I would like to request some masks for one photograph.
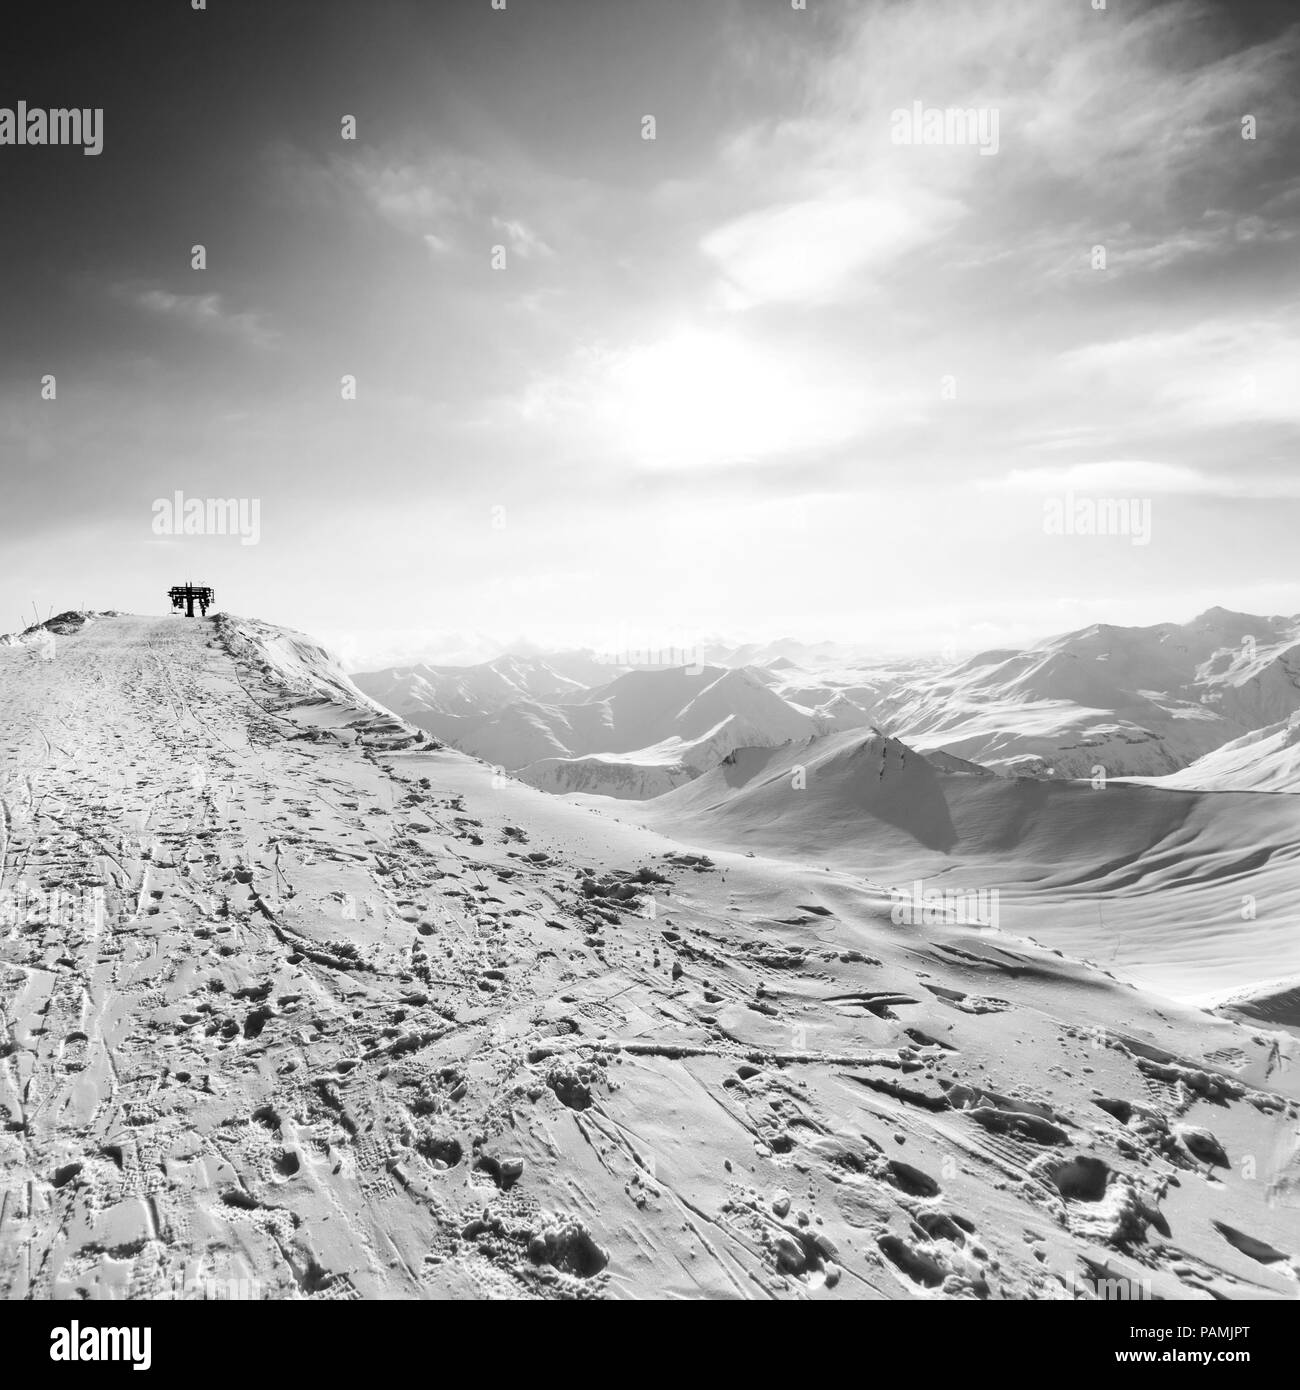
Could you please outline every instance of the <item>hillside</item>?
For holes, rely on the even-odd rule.
[[[592,661],[559,654],[549,659],[506,655],[489,662],[464,667],[424,665],[397,667],[356,675],[355,684],[365,693],[402,717],[423,716],[475,717],[519,701],[541,699],[556,701],[583,696],[592,681],[609,678],[609,670]]]
[[[1262,793],[1194,792],[1116,782],[1011,779],[951,768],[945,755],[923,756],[897,740],[856,731],[784,748],[743,750],[728,764],[635,809],[636,820],[710,848],[748,851],[834,867],[885,886],[998,890],[1002,927],[1107,965],[1164,992],[1200,1001],[1272,977],[1300,972],[1300,945],[1293,928],[1300,911],[1300,828],[1291,799]]]
[[[1142,1298],[1295,1298],[1300,1042],[1254,1019],[1245,1025],[1153,997],[1042,946],[944,916],[899,926],[885,895],[851,871],[698,850],[527,787],[379,712],[313,641],[259,622],[100,616],[54,638],[0,647],[0,965],[6,1026],[0,1051],[0,1290],[6,1298],[358,1298],[1089,1299],[1100,1269]],[[891,742],[827,747],[825,774],[849,765],[842,792],[888,816],[896,779],[909,799],[931,796],[938,774]],[[896,834],[950,835],[937,805],[925,799]],[[878,779],[886,790],[854,791],[853,766]],[[1139,806],[1158,793],[1134,787],[1114,794]],[[993,779],[957,773],[973,794]],[[1025,784],[1047,799],[1070,790]]]
[[[749,745],[769,746],[810,735],[819,728],[817,721],[770,690],[758,672],[711,667],[682,667],[629,671],[562,704],[521,699],[480,717],[440,718],[417,712],[409,716],[414,723],[463,750],[536,786],[558,792],[583,791],[638,798],[657,794],[715,765],[735,747]]]
[[[1090,776],[1097,765],[1110,776],[1159,776],[1178,771],[1222,745],[1300,710],[1300,618],[1263,618],[1214,608],[1187,623],[1135,628],[1097,625],[1042,642],[1024,651],[989,651],[934,676],[918,679],[889,694],[877,707],[877,721],[922,750],[941,747],[973,760],[1009,770],[1047,768],[1064,777]]]
[[[1300,711],[1287,719],[1251,732],[1206,754],[1181,771],[1151,781],[1151,785],[1198,790],[1300,792]]]

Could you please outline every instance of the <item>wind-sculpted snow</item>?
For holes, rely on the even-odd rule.
[[[1100,1297],[1097,1269],[1133,1298],[1295,1297],[1299,1043],[1260,1017],[1242,1024],[1156,999],[1042,946],[938,912],[900,923],[888,895],[845,868],[702,849],[538,792],[374,709],[312,641],[259,622],[99,617],[59,638],[51,657],[20,643],[0,650],[0,1289],[8,1298],[822,1298],[1023,1299]],[[829,755],[916,793],[904,808],[861,797],[939,855],[964,813],[943,814],[946,782],[1015,789],[978,771],[940,774],[890,740]],[[725,763],[674,797],[726,772],[756,780],[766,752]]]

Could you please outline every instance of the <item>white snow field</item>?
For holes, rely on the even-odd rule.
[[[937,773],[895,742],[832,734],[814,748],[824,809],[805,821],[765,800],[760,780],[793,750],[748,752],[644,807],[606,800],[620,815],[655,807],[651,830],[534,789],[379,712],[311,640],[259,623],[98,615],[0,648],[0,1191],[0,1293],[9,1298],[265,1297],[1080,1299],[1119,1279],[1134,1298],[1295,1299],[1300,1248],[1300,1039],[1269,1017],[1222,1017],[1150,994],[1010,932],[935,916],[900,923],[849,847],[854,816],[897,855],[927,866],[972,845],[1050,888],[1030,933],[1048,941],[1057,897],[1143,883],[1152,931],[1171,931],[1162,893],[1236,855],[1210,799],[1197,793],[1006,782],[974,771]],[[1295,806],[1291,797],[1239,793],[1262,857],[1223,874],[1234,895],[1285,857],[1278,824],[1254,805]],[[1239,960],[1265,950],[1258,922],[1186,920],[1187,949]],[[706,828],[762,855],[692,848]],[[1148,921],[1135,910],[1128,929],[1139,955]]]

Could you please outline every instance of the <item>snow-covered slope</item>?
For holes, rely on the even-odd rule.
[[[723,761],[738,748],[775,746],[770,741],[780,730],[739,713],[728,713],[713,727],[694,737],[671,736],[651,746],[629,752],[593,754],[580,757],[558,757],[536,760],[515,773],[521,780],[540,789],[559,794],[588,793],[627,799],[646,799],[688,782]],[[683,728],[697,724],[700,711],[684,712]],[[701,708],[718,710],[717,703],[710,701]],[[806,724],[799,731],[806,734]]]
[[[574,752],[621,751],[649,747],[672,737],[688,740],[699,739],[726,719],[738,719],[766,735],[773,744],[809,734],[813,728],[808,717],[785,702],[749,670],[708,667],[683,667],[629,672],[587,694],[583,703],[607,710],[608,749],[578,749]]]
[[[356,677],[361,690],[432,734],[552,791],[601,791],[626,798],[638,787],[664,789],[710,764],[710,751],[881,726],[923,752],[943,751],[1010,774],[1033,777],[1168,777],[1229,744],[1238,745],[1175,786],[1274,788],[1290,775],[1284,749],[1277,757],[1270,739],[1300,707],[1300,617],[1262,617],[1215,608],[1186,623],[1129,628],[1098,624],[1018,650],[989,650],[950,666],[933,658],[874,658],[831,643],[778,642],[707,648],[711,666],[614,671],[583,651],[507,657],[478,666],[393,668]],[[731,734],[715,737],[709,732],[730,719]]]
[[[516,701],[548,700],[554,702],[583,697],[592,682],[610,678],[610,670],[592,661],[558,653],[554,658],[507,656],[473,666],[432,666],[394,667],[356,675],[353,679],[360,689],[403,718],[431,715],[476,716],[504,708]]]
[[[1229,991],[1217,1004],[1217,1011],[1224,1016],[1257,1023],[1272,1028],[1284,1028],[1300,1036],[1300,975],[1291,978],[1257,984],[1244,991]]]
[[[519,780],[540,790],[556,794],[588,794],[619,799],[642,800],[658,796],[693,779],[701,770],[689,761],[695,746],[683,751],[670,741],[651,750],[639,750],[631,754],[594,754],[576,758],[558,757],[537,760],[514,774]]]
[[[412,713],[412,721],[467,752],[538,787],[557,792],[585,791],[625,797],[655,795],[711,766],[739,745],[770,745],[810,736],[820,727],[815,717],[778,696],[755,670],[712,667],[680,667],[629,671],[563,704],[521,699],[480,717],[451,718]]]
[[[854,731],[776,749],[740,750],[730,762],[635,809],[637,820],[711,848],[749,851],[829,865],[893,887],[923,880],[930,886],[998,890],[1005,924],[1085,958],[1121,962],[1126,974],[1165,991],[1196,999],[1300,971],[1300,821],[1291,798],[1260,793],[1179,791],[1122,782],[1040,781],[947,771],[896,740]]]
[[[381,715],[389,713],[384,707],[363,692],[343,671],[338,656],[313,639],[295,631],[256,620],[220,613],[213,620],[217,636],[232,654],[255,663],[263,674],[272,678],[279,686],[305,694],[317,695],[343,705]]]
[[[1287,719],[1244,735],[1203,756],[1181,771],[1156,779],[1144,779],[1157,786],[1198,790],[1300,792],[1300,711]]]
[[[0,646],[0,1298],[1087,1299],[1093,1272],[1138,1296],[1175,1299],[1295,1298],[1300,1041],[1266,1021],[1245,1025],[1156,997],[997,929],[934,919],[899,925],[889,899],[855,872],[699,849],[496,776],[470,757],[410,737],[359,701],[316,643],[258,622],[101,616],[59,637],[52,656]],[[975,775],[941,775],[891,741],[800,750],[830,791],[932,837],[945,830],[931,795],[1036,797],[1000,837],[1009,847],[1032,841],[1036,812],[1072,789]],[[1113,824],[1158,802],[1197,806],[1193,794],[1125,788],[1090,794]],[[1227,913],[1215,942],[1196,918],[1181,924],[1190,952],[1212,944],[1224,958],[1252,948]],[[1096,881],[1121,873],[1099,839]],[[1050,929],[1062,907],[1050,894],[1036,916]],[[1290,798],[1237,794],[1235,802],[1290,805]]]
[[[1214,608],[1188,623],[1136,628],[1097,625],[1037,644],[1025,651],[991,651],[892,693],[878,706],[878,721],[920,749],[943,748],[982,763],[1007,767],[1036,765],[1062,776],[1089,776],[1098,765],[1110,776],[1160,776],[1179,770],[1216,748],[1264,725],[1287,719],[1300,707],[1300,618],[1263,618]]]
[[[947,852],[957,839],[936,770],[920,755],[894,739],[870,732],[850,731],[776,748],[741,748],[726,763],[642,810],[651,824],[674,824],[695,835],[709,830],[728,835],[738,847],[756,846],[816,858],[819,863],[844,850],[860,862],[854,847],[869,853],[872,822],[903,842]]]
[[[502,769],[515,771],[547,757],[565,757],[591,750],[609,750],[618,740],[613,732],[610,711],[604,706],[579,703],[563,705],[518,700],[495,713],[455,720],[411,716],[418,724],[434,731],[464,751]]]

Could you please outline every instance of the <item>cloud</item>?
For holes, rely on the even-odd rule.
[[[320,158],[286,141],[276,141],[264,153],[269,179],[280,196],[312,211],[324,208],[364,213],[405,234],[422,237],[436,250],[451,247],[456,233],[492,195],[493,174],[483,162],[466,153],[442,149],[410,156],[391,149],[361,148]]]
[[[981,490],[1000,490],[1040,493],[1091,492],[1112,496],[1161,494],[1252,499],[1300,499],[1300,477],[1274,476],[1250,476],[1235,471],[1214,475],[1193,468],[1147,460],[1110,460],[1053,468],[1036,468],[1013,470],[1001,478],[979,480],[976,485]]]
[[[549,256],[553,254],[550,247],[527,226],[520,221],[493,216],[491,227],[506,238],[506,245],[517,256],[527,259],[537,256]]]
[[[159,288],[119,284],[110,287],[111,296],[150,316],[182,324],[197,332],[218,334],[236,338],[251,346],[264,347],[270,346],[277,336],[265,325],[262,315],[251,311],[232,312],[227,309],[218,293],[194,294],[179,294]]]
[[[521,260],[551,256],[552,249],[522,216],[504,216],[496,210],[506,204],[563,202],[562,187],[523,165],[491,164],[465,151],[446,149],[400,152],[396,149],[364,149],[319,159],[282,141],[266,151],[272,178],[281,192],[304,206],[362,211],[404,234],[421,238],[433,256],[443,256],[466,244],[484,240],[486,226]]]
[[[746,215],[720,226],[701,239],[701,249],[717,266],[727,284],[721,302],[736,309],[770,302],[822,304],[836,297],[861,270],[882,267],[922,243],[943,236],[963,214],[957,201],[914,189],[901,196],[834,196],[770,207]]]
[[[426,172],[412,165],[396,163],[373,163],[363,159],[347,165],[346,177],[380,217],[402,229],[419,233],[431,225],[439,225],[456,209],[457,201],[446,187],[439,187]]]
[[[713,182],[730,182],[735,198],[753,203],[754,188],[768,197],[704,237],[704,250],[720,264],[735,303],[826,298],[859,271],[961,230],[946,268],[978,268],[1003,258],[1019,268],[1021,278],[1050,282],[1086,269],[1090,247],[1105,242],[1122,271],[1157,270],[1208,251],[1290,239],[1295,207],[1278,157],[1300,130],[1300,25],[1263,43],[1242,46],[1218,7],[1195,0],[1103,13],[1075,0],[929,0],[925,3],[867,5],[847,12],[818,63],[777,36],[766,59],[772,90],[790,111],[784,119],[768,114],[725,141]],[[916,102],[928,107],[998,110],[1001,139],[997,157],[971,160],[967,149],[890,145],[891,114]],[[1259,141],[1241,139],[1241,117],[1254,113],[1262,124]],[[1205,212],[1208,189],[1221,201]]]
[[[1058,364],[1066,372],[1077,376],[1090,392],[1106,392],[1118,406],[1126,400],[1139,402],[1151,421],[1158,415],[1170,424],[1226,425],[1263,422],[1300,423],[1300,327],[1284,318],[1217,318],[1180,328],[1154,331],[1087,344],[1060,354]]]

